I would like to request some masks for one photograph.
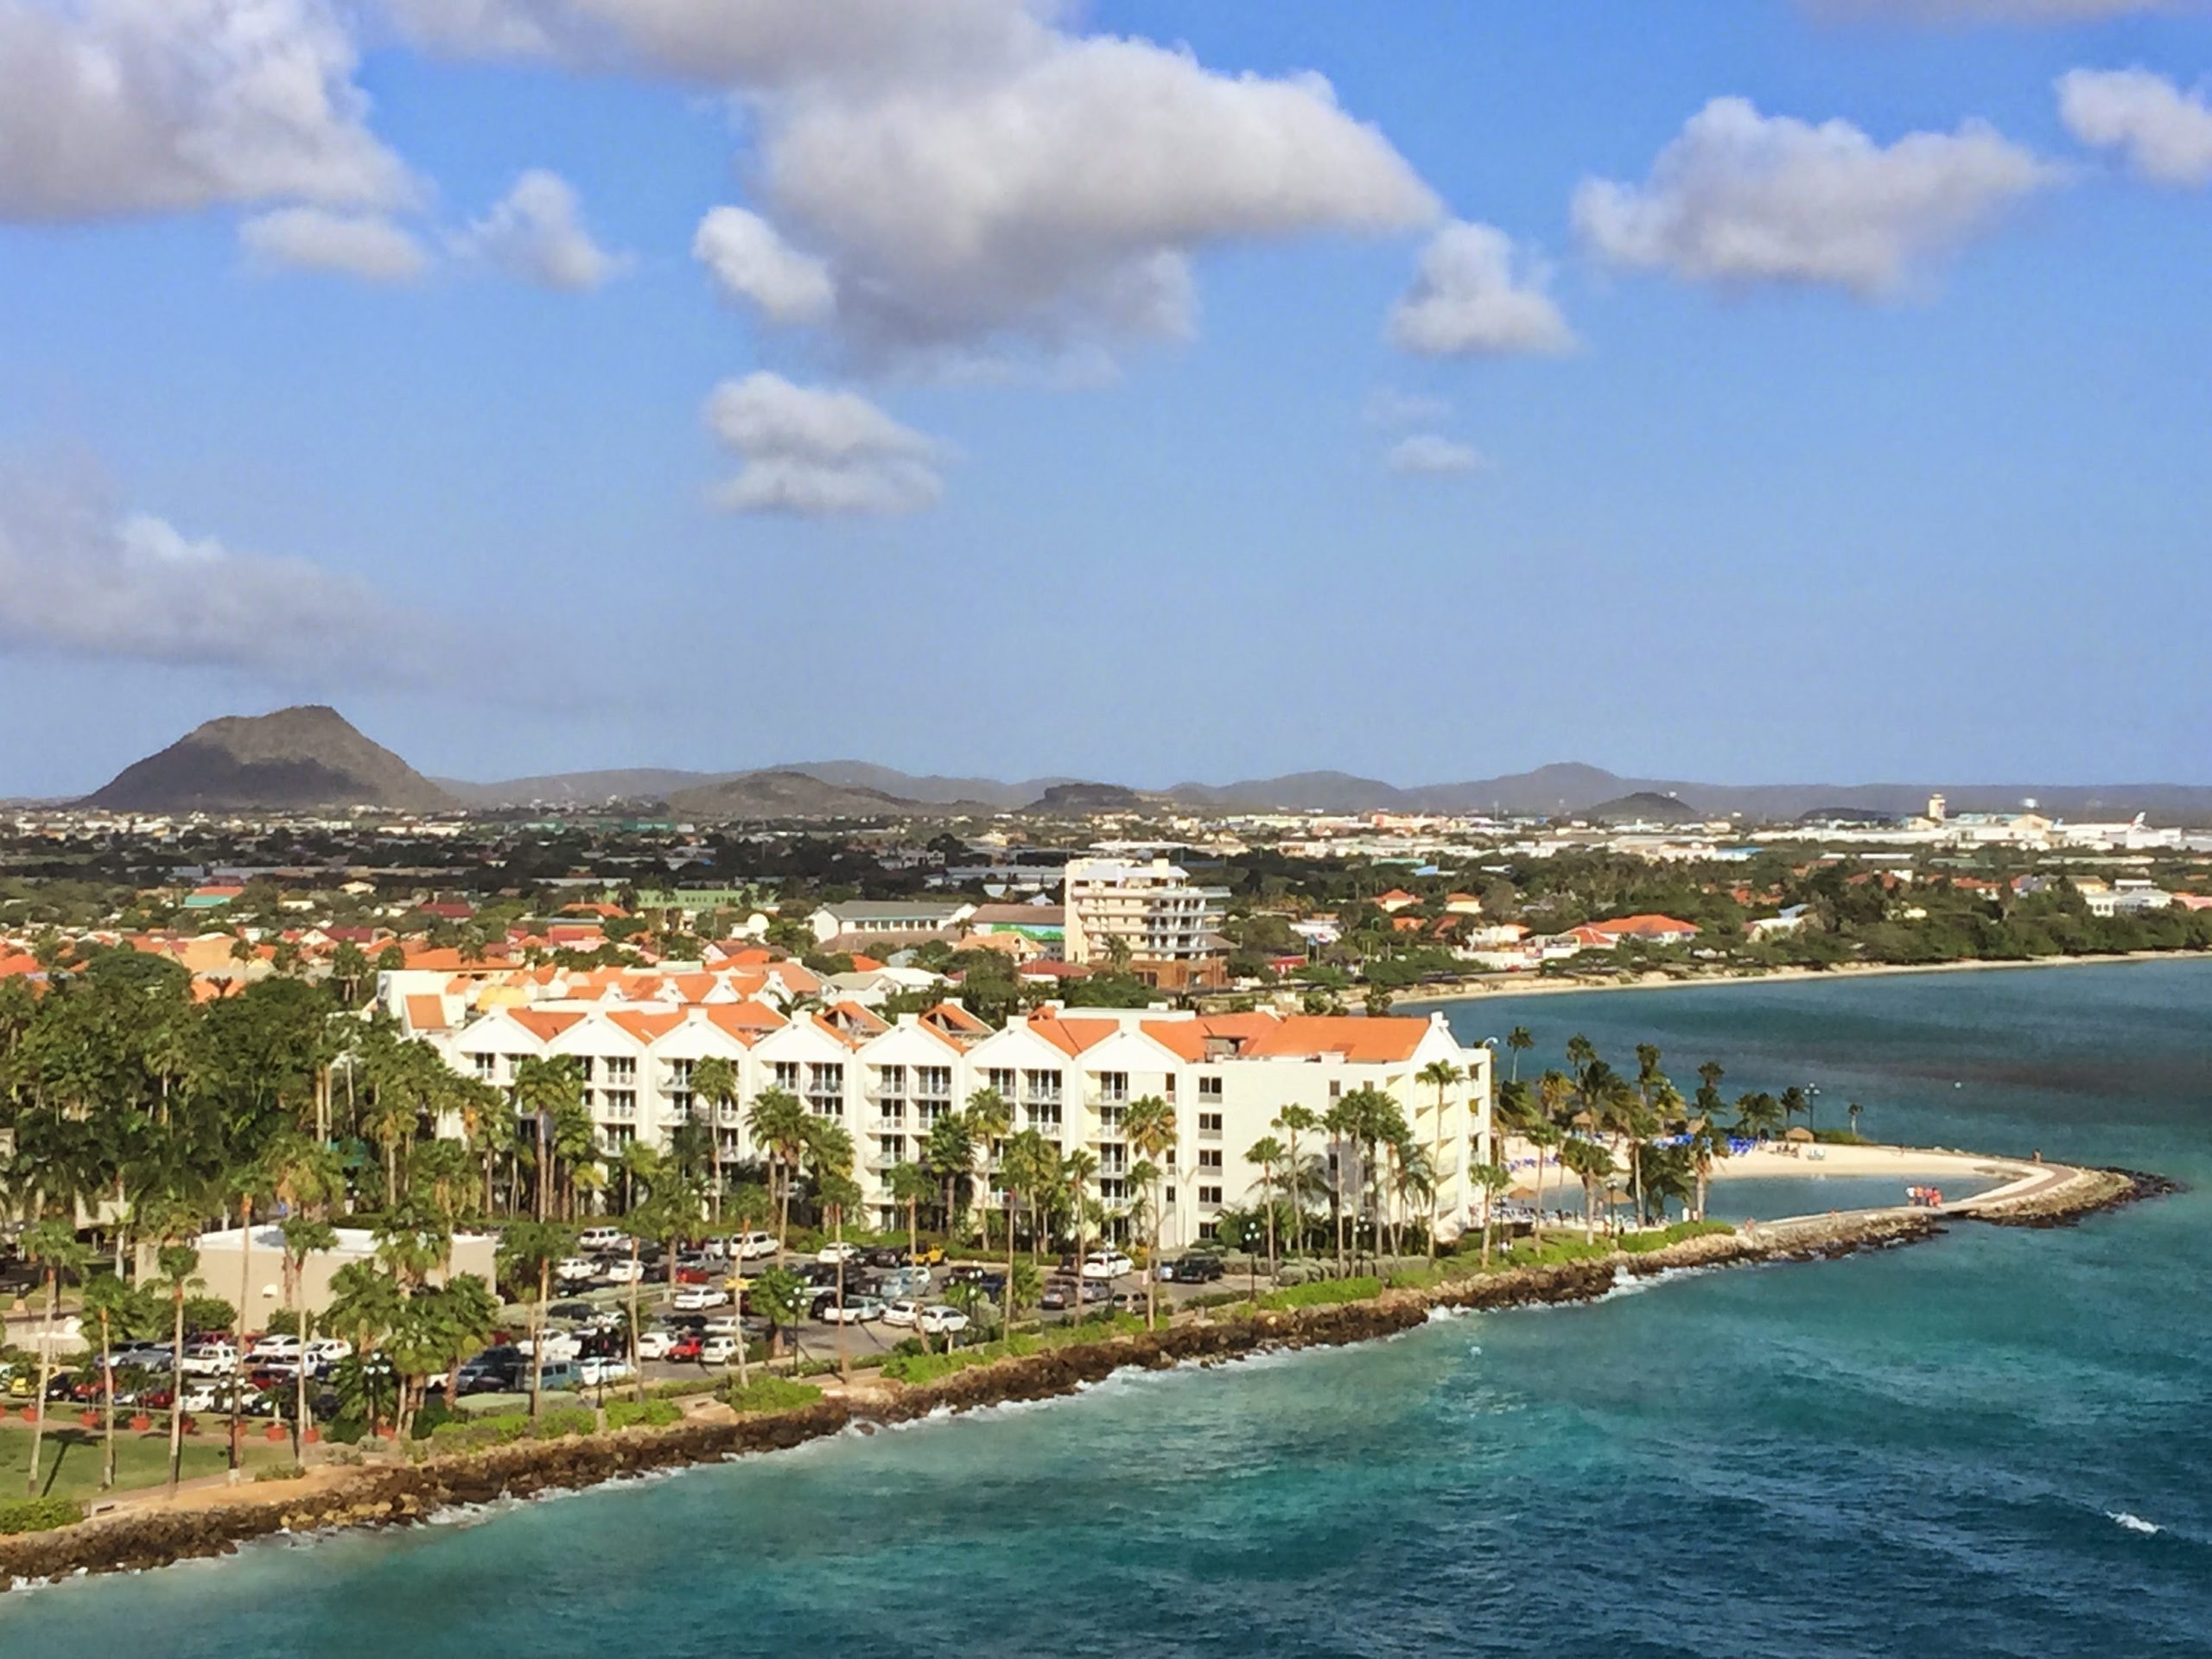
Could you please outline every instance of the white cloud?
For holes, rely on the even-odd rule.
[[[517,278],[543,287],[574,292],[594,290],[621,273],[631,263],[626,256],[610,253],[600,247],[583,226],[579,197],[564,179],[542,168],[522,173],[511,190],[483,219],[473,222],[461,245]]]
[[[1408,436],[1392,448],[1385,459],[1389,471],[1402,475],[1439,477],[1464,475],[1490,470],[1489,458],[1473,446],[1435,434],[1419,434]]]
[[[240,242],[258,264],[346,274],[381,284],[406,283],[421,278],[429,265],[428,252],[412,234],[379,214],[342,214],[313,207],[280,209],[245,221],[239,227]]]
[[[1420,255],[1415,279],[1389,314],[1389,332],[1393,343],[1409,352],[1436,355],[1555,353],[1571,350],[1578,342],[1547,289],[1548,274],[1542,266],[1517,255],[1511,237],[1491,226],[1454,221],[1439,229]]]
[[[2212,109],[2201,89],[2185,92],[2169,79],[2145,70],[2101,71],[2075,69],[2061,77],[2056,85],[2062,120],[2076,139],[2094,148],[2121,149],[2136,173],[2158,182],[2188,187],[2212,183]]]
[[[232,670],[293,680],[330,682],[403,677],[419,668],[430,627],[393,609],[364,583],[300,560],[233,552],[213,539],[192,540],[161,518],[116,513],[101,492],[78,482],[12,480],[0,494],[0,643],[79,658]]]
[[[366,130],[367,99],[352,82],[357,51],[327,0],[0,0],[0,219],[66,219],[287,200],[349,207],[394,207],[415,192],[405,166]]]
[[[1446,398],[1425,394],[1408,393],[1388,386],[1372,391],[1362,409],[1362,418],[1369,426],[1399,428],[1437,423],[1449,418],[1452,406]]]
[[[791,259],[820,265],[837,299],[820,317],[864,357],[957,358],[1038,346],[1056,353],[1189,333],[1193,313],[1189,257],[1211,245],[1322,232],[1399,231],[1433,220],[1436,199],[1379,131],[1349,117],[1319,76],[1224,75],[1147,41],[1068,33],[1052,0],[764,0],[709,6],[688,0],[474,0],[461,29],[431,0],[385,0],[385,5],[449,47],[495,53],[544,48],[582,66],[702,81],[734,91],[746,105],[755,144],[756,209]]]
[[[765,219],[735,207],[718,207],[705,215],[694,238],[693,256],[707,265],[718,288],[726,296],[753,304],[767,320],[780,324],[812,324],[827,320],[836,310],[836,287],[824,262],[793,250]]]
[[[1953,133],[1915,132],[1884,148],[1851,124],[1835,119],[1816,126],[1794,118],[1763,116],[1745,99],[1722,97],[1709,103],[1660,154],[1645,184],[1588,179],[1575,192],[1573,217],[1584,240],[1599,256],[1618,265],[1666,270],[1683,279],[1741,283],[1778,282],[1836,285],[1866,297],[1897,291],[1918,265],[1948,252],[1986,229],[2015,201],[2059,181],[2061,172],[1980,122],[1968,121]]]
[[[850,515],[893,516],[911,513],[935,505],[943,491],[937,463],[944,451],[935,441],[895,421],[868,400],[854,393],[802,387],[772,372],[758,372],[716,387],[704,412],[709,429],[743,463],[737,475],[715,491],[716,504],[732,512],[788,513],[810,517]]]

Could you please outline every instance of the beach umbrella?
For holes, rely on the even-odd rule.
[[[1586,1110],[1576,1114],[1570,1121],[1573,1127],[1586,1129],[1595,1128],[1597,1120],[1592,1113]]]
[[[1803,1143],[1811,1142],[1816,1138],[1812,1131],[1802,1126],[1797,1126],[1788,1130],[1784,1138],[1787,1141]]]
[[[1624,1189],[1616,1188],[1607,1192],[1606,1200],[1609,1205],[1625,1205],[1633,1202],[1633,1194]]]
[[[1532,1185],[1522,1184],[1511,1187],[1506,1196],[1512,1201],[1523,1202],[1534,1199],[1538,1196],[1537,1189]]]

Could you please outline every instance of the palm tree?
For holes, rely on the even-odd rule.
[[[1536,1041],[1527,1027],[1517,1025],[1509,1032],[1504,1044],[1511,1054],[1510,1080],[1517,1082],[1517,1067],[1519,1056],[1534,1049]]]
[[[501,1234],[499,1249],[499,1272],[518,1292],[518,1300],[529,1303],[531,1354],[531,1416],[537,1417],[541,1406],[544,1313],[550,1299],[550,1276],[554,1265],[569,1254],[573,1236],[565,1226],[542,1220],[529,1220],[509,1226]]]
[[[921,1203],[937,1196],[938,1182],[925,1166],[900,1160],[885,1173],[886,1187],[893,1202],[904,1207],[906,1214],[910,1259],[918,1253],[918,1208]]]
[[[513,1096],[516,1114],[534,1119],[537,1173],[534,1211],[537,1221],[547,1222],[551,1217],[552,1135],[556,1122],[572,1109],[582,1107],[583,1084],[575,1061],[569,1057],[524,1056],[516,1065]]]
[[[1173,1173],[1179,1138],[1176,1108],[1160,1096],[1147,1095],[1130,1101],[1124,1116],[1124,1133],[1128,1144],[1145,1161],[1164,1160],[1155,1166],[1155,1179],[1161,1181]],[[1161,1202],[1157,1196],[1150,1207],[1151,1232],[1147,1266],[1147,1330],[1156,1327],[1158,1271],[1160,1255]]]
[[[145,1222],[161,1243],[155,1257],[159,1274],[152,1287],[170,1296],[172,1314],[169,1433],[168,1487],[173,1495],[181,1479],[183,1383],[181,1364],[184,1350],[186,1300],[192,1290],[204,1287],[197,1274],[199,1250],[182,1242],[198,1233],[197,1218],[184,1203],[172,1201],[160,1209]]]
[[[1335,1242],[1336,1273],[1340,1279],[1345,1273],[1345,1221],[1344,1189],[1347,1178],[1348,1147],[1356,1128],[1357,1109],[1349,1103],[1350,1096],[1342,1096],[1332,1102],[1319,1120],[1319,1126],[1329,1133],[1334,1150],[1331,1153],[1331,1171],[1328,1190]]]
[[[816,1198],[830,1217],[837,1249],[836,1295],[840,1316],[836,1335],[837,1358],[841,1381],[849,1384],[851,1374],[849,1348],[849,1327],[844,1317],[847,1268],[842,1247],[844,1223],[849,1211],[864,1201],[861,1191],[847,1169],[821,1167],[816,1176]]]
[[[1428,1252],[1432,1261],[1435,1255],[1440,1221],[1440,1207],[1442,1182],[1440,1173],[1444,1167],[1442,1135],[1446,1091],[1466,1079],[1467,1073],[1451,1061],[1440,1058],[1427,1064],[1417,1074],[1417,1081],[1433,1086],[1436,1091],[1436,1109],[1431,1168],[1430,1219]],[[1487,1197],[1485,1200],[1484,1225],[1487,1235],[1488,1217]]]
[[[972,1092],[966,1103],[965,1113],[975,1150],[987,1173],[993,1158],[1001,1154],[998,1143],[1011,1131],[1014,1108],[997,1090],[984,1088]],[[988,1250],[989,1209],[987,1187],[979,1196],[977,1212],[980,1247]]]
[[[1577,1136],[1567,1139],[1560,1154],[1561,1166],[1577,1174],[1583,1182],[1585,1195],[1586,1243],[1594,1242],[1596,1203],[1600,1184],[1614,1172],[1615,1166],[1611,1153],[1599,1141]]]
[[[284,1287],[288,1303],[294,1311],[296,1329],[300,1344],[296,1398],[295,1456],[302,1456],[311,1423],[308,1367],[312,1316],[301,1293],[306,1261],[315,1251],[333,1249],[338,1243],[335,1230],[325,1222],[297,1214],[285,1217],[278,1225],[283,1240]]]
[[[1859,1135],[1859,1125],[1863,1109],[1862,1104],[1855,1101],[1847,1103],[1847,1111],[1850,1133],[1855,1137]]]
[[[810,1115],[797,1096],[786,1090],[772,1088],[761,1091],[751,1109],[747,1123],[755,1143],[770,1154],[772,1187],[779,1188],[779,1267],[786,1262],[789,1223],[793,1179],[807,1149]]]
[[[1082,1316],[1081,1268],[1084,1253],[1084,1230],[1090,1206],[1090,1185],[1098,1169],[1098,1158],[1086,1148],[1080,1147],[1062,1156],[1059,1165],[1059,1173],[1070,1209],[1077,1281],[1075,1316],[1078,1321]]]
[[[1255,1142],[1244,1154],[1246,1163],[1258,1166],[1262,1173],[1262,1189],[1267,1206],[1266,1237],[1270,1283],[1277,1277],[1276,1213],[1277,1169],[1284,1164],[1287,1155],[1283,1143],[1270,1135]],[[1256,1300],[1256,1283],[1251,1289]]]
[[[1292,1222],[1299,1243],[1303,1243],[1304,1233],[1306,1168],[1300,1154],[1300,1136],[1318,1131],[1322,1121],[1311,1109],[1297,1103],[1285,1105],[1272,1120],[1270,1127],[1287,1135],[1285,1162],[1287,1168],[1286,1187],[1292,1211]]]
[[[925,1162],[943,1186],[943,1217],[948,1245],[956,1230],[958,1182],[972,1174],[976,1144],[970,1125],[963,1115],[948,1112],[931,1125],[926,1142]]]
[[[58,1333],[60,1276],[65,1270],[81,1270],[90,1254],[77,1240],[73,1224],[62,1219],[48,1219],[26,1229],[17,1242],[22,1258],[42,1267],[46,1289],[45,1331],[40,1346],[38,1393],[35,1405],[34,1433],[27,1476],[27,1495],[35,1497],[39,1494],[41,1454],[46,1420],[47,1391],[51,1382]]]
[[[1510,1183],[1510,1174],[1503,1165],[1496,1162],[1487,1162],[1474,1166],[1470,1173],[1474,1182],[1482,1188],[1484,1195],[1482,1236],[1481,1264],[1486,1268],[1491,1263],[1495,1228],[1495,1199]]]
[[[100,1488],[104,1491],[112,1488],[116,1480],[115,1389],[111,1355],[115,1329],[130,1317],[136,1300],[129,1286],[118,1276],[108,1273],[87,1280],[81,1287],[80,1302],[83,1315],[98,1321],[100,1373],[103,1380],[104,1449]]]
[[[718,1056],[708,1056],[694,1063],[690,1073],[690,1087],[695,1105],[702,1101],[708,1106],[712,1142],[710,1191],[714,1217],[718,1223],[723,1179],[720,1121],[722,1111],[738,1097],[741,1085],[736,1068],[728,1060]]]

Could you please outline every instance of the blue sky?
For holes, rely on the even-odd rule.
[[[83,788],[211,715],[327,700],[428,771],[482,778],[612,764],[735,766],[850,756],[928,771],[1092,774],[1148,784],[1339,766],[1410,783],[1581,759],[1639,773],[1720,779],[2209,780],[2205,442],[2212,400],[2212,114],[2194,90],[2212,67],[2212,14],[2108,0],[1722,0],[1661,9],[1604,0],[1095,5],[1046,19],[1011,0],[963,0],[876,54],[879,0],[842,5],[830,40],[733,35],[791,0],[487,0],[433,41],[421,0],[336,14],[318,0],[163,0],[206,31],[251,22],[315,67],[331,108],[264,120],[255,53],[150,120],[84,99],[38,107],[37,48],[64,38],[131,63],[204,61],[146,0],[0,0],[0,793]],[[1498,270],[1449,278],[1425,345],[1389,321],[1436,245],[1508,249]],[[748,214],[750,257],[719,266],[694,255],[703,217],[724,206]],[[920,186],[847,162],[857,139],[890,130]],[[972,112],[1008,108],[1024,140],[973,145]],[[1186,48],[1188,60],[1084,50],[1116,38]],[[1610,220],[1579,189],[1618,186]]]

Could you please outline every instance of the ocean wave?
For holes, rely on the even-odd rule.
[[[2131,1512],[2123,1511],[2105,1511],[2107,1518],[2125,1529],[2145,1535],[2158,1535],[2164,1528]]]

